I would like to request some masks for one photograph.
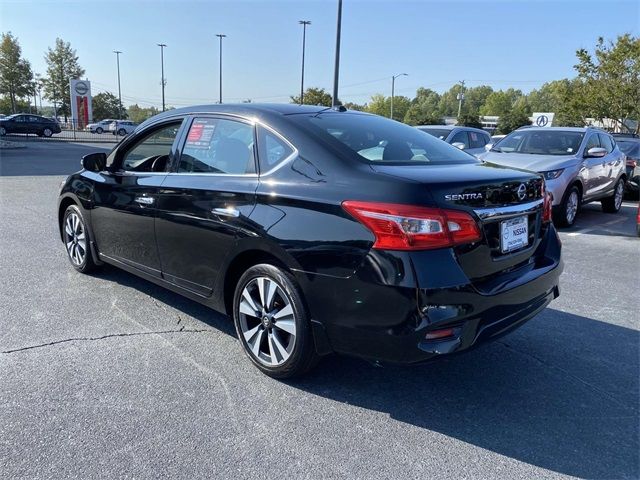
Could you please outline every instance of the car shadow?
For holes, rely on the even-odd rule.
[[[339,357],[328,358],[308,376],[290,385],[306,392],[362,408],[385,413],[395,420],[445,435],[523,462],[560,473],[585,478],[637,478],[639,473],[638,411],[640,370],[639,361],[639,332],[634,330],[555,310],[549,309],[518,331],[498,341],[468,353],[413,368],[390,367],[376,368],[362,361]]]

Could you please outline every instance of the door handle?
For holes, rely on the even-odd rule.
[[[236,218],[240,216],[240,211],[232,207],[226,207],[224,208],[215,208],[211,211],[216,215]]]
[[[142,205],[152,205],[154,202],[154,198],[152,197],[136,197],[134,201]]]

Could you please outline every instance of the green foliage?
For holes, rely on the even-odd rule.
[[[367,109],[367,104],[362,105],[352,102],[347,102],[343,104],[344,107],[350,110],[361,111],[366,111]]]
[[[92,97],[93,119],[95,121],[99,121],[105,119],[120,119],[122,113],[122,119],[127,119],[127,113],[124,107],[120,103],[117,96],[109,92],[102,92]]]
[[[45,60],[47,64],[47,76],[43,80],[44,93],[46,98],[59,104],[58,114],[63,114],[66,118],[70,113],[70,92],[69,79],[79,79],[85,74],[85,70],[79,65],[76,51],[71,46],[69,42],[64,42],[61,38],[56,38],[56,42],[54,48],[49,48],[45,56]]]
[[[616,42],[605,42],[601,36],[597,41],[593,55],[585,49],[581,49],[576,52],[578,62],[574,67],[578,74],[578,78],[581,82],[581,106],[593,116],[598,119],[611,118],[621,127],[625,126],[625,121],[630,118],[640,119],[640,39],[627,34],[618,37]]]
[[[496,133],[499,134],[507,134],[516,129],[526,125],[530,125],[531,123],[528,117],[527,113],[521,110],[514,109],[500,116],[497,126]]]
[[[377,94],[372,97],[371,101],[367,106],[367,112],[382,116],[389,117],[391,113],[391,97],[386,97],[381,94]],[[411,105],[410,99],[404,96],[394,96],[394,101],[393,103],[394,111],[393,115],[395,120],[402,121],[404,118]]]
[[[22,58],[22,54],[18,39],[9,32],[0,36],[0,93],[8,96],[10,108],[9,113],[16,113],[21,110],[19,108],[19,99],[31,97],[34,90],[33,75],[30,63],[26,60]]]
[[[312,87],[306,89],[304,93],[303,104],[308,105],[319,105],[328,107],[332,107],[332,98],[331,94],[327,92],[322,88],[316,88]],[[291,96],[291,103],[300,104],[300,95],[296,96]]]
[[[31,111],[32,106],[27,100],[16,99],[13,105],[9,95],[2,95],[0,98],[0,113],[6,115],[14,113],[22,113]]]
[[[480,109],[480,115],[494,115],[501,116],[510,112],[515,107],[516,101],[523,97],[522,91],[511,88],[504,91],[502,90],[494,91],[487,96],[484,104]]]
[[[457,125],[478,128],[482,129],[482,124],[478,115],[467,113],[462,113],[460,117],[458,117],[457,121]]]
[[[457,95],[462,92],[463,88],[460,84],[455,84],[446,92],[442,95],[440,99],[438,108],[440,115],[445,116],[457,116],[459,103]]]
[[[145,108],[140,106],[135,103],[127,108],[127,115],[132,122],[140,123],[157,114],[161,112],[157,107],[149,107]]]
[[[486,102],[487,98],[493,93],[492,87],[484,85],[476,87],[466,88],[464,94],[464,100],[462,106],[462,114],[468,114],[478,116],[482,107]]]
[[[432,90],[420,87],[417,91],[413,100],[411,100],[411,104],[404,117],[404,122],[411,125],[418,125],[439,124],[443,123],[439,110],[439,104],[441,97],[438,93]]]
[[[429,113],[428,111],[422,110],[420,106],[412,105],[408,110],[404,118],[404,123],[414,126],[421,125],[444,125],[445,123],[443,119],[439,116],[434,113]]]

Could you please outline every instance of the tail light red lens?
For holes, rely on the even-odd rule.
[[[459,244],[475,242],[481,240],[481,233],[474,219],[467,213],[460,211],[387,203],[351,201],[346,201],[341,204],[345,210],[369,229],[377,237],[372,248],[392,250],[420,250],[450,247]]]
[[[551,222],[552,218],[552,213],[553,195],[550,191],[546,191],[546,187],[543,182],[542,187],[543,207],[542,222],[547,223]]]

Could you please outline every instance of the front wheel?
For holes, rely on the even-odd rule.
[[[96,130],[97,135],[98,134],[102,134],[103,133],[103,129],[100,127],[99,126]]]
[[[118,135],[123,136],[125,136],[127,134],[126,130],[122,128],[118,130]]]
[[[4,136],[8,133],[7,132],[5,127],[0,127],[0,136]]]
[[[75,205],[70,205],[65,212],[63,220],[63,238],[68,258],[74,268],[82,273],[87,273],[97,268],[89,249],[89,240],[85,221],[79,208]]]
[[[619,179],[615,186],[613,195],[609,197],[602,199],[601,203],[603,211],[607,213],[616,213],[620,210],[622,203],[624,191],[624,179]]]
[[[240,279],[235,289],[233,316],[237,333],[246,355],[264,373],[275,378],[288,378],[303,374],[313,366],[317,358],[314,346],[309,319],[301,294],[294,277],[286,271],[269,264],[260,264],[248,269]]]
[[[554,223],[558,226],[565,227],[569,227],[574,224],[579,208],[581,199],[580,192],[577,186],[574,185],[569,188],[564,197],[556,212],[554,212]]]

